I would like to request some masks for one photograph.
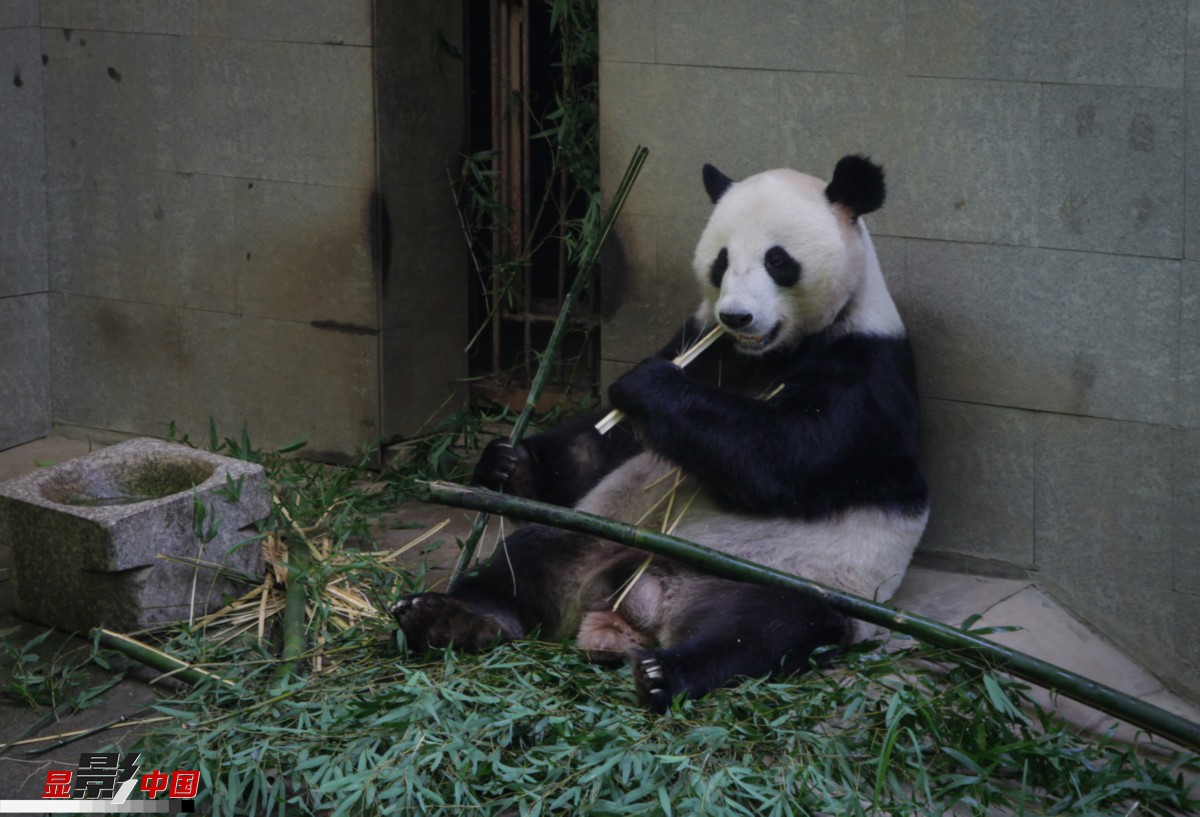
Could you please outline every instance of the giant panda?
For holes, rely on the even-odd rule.
[[[579,418],[511,446],[497,439],[482,452],[474,479],[485,486],[643,525],[671,524],[677,536],[866,597],[885,600],[897,589],[927,521],[929,501],[920,461],[918,404],[912,352],[861,216],[880,208],[886,195],[882,169],[867,158],[849,155],[838,162],[828,183],[789,169],[770,170],[737,182],[706,164],[701,177],[714,207],[696,248],[693,267],[702,294],[699,309],[658,355],[642,362],[610,385],[609,398],[629,419],[605,436],[594,430],[595,416]],[[543,639],[573,638],[589,654],[629,659],[640,702],[662,713],[678,695],[697,696],[741,678],[807,670],[817,649],[854,640],[855,624],[810,594],[717,578],[673,562],[579,533],[531,524],[511,532],[486,564],[465,576],[449,593],[426,593],[401,599],[391,610],[412,649],[450,645],[469,650],[538,632]],[[685,370],[670,360],[718,322],[726,332]]]

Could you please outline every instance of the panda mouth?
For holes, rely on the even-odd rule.
[[[742,352],[751,353],[761,352],[771,345],[777,339],[783,323],[779,322],[765,334],[757,335],[747,335],[735,333],[731,333],[737,349]]]

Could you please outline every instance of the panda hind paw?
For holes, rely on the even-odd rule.
[[[475,610],[465,603],[449,595],[438,593],[424,593],[400,599],[388,609],[404,634],[408,647],[419,653],[452,645],[460,650],[479,651],[508,638],[503,626],[492,617]]]
[[[630,658],[638,700],[644,707],[657,714],[663,714],[669,709],[675,695],[668,670],[661,656],[649,650],[641,650],[631,653]]]

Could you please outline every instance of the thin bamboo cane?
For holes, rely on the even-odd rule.
[[[647,148],[639,146],[634,153],[607,212],[596,241],[591,248],[589,256],[582,262],[574,280],[562,303],[559,314],[529,390],[525,404],[510,433],[509,442],[514,447],[523,437],[552,368],[551,363],[557,355],[565,337],[570,315],[578,298],[583,291],[599,258],[599,254],[621,211],[649,153]],[[464,542],[450,580],[450,587],[454,586],[472,561],[479,542],[487,525],[488,515],[481,512],[476,518],[469,536]]]
[[[593,535],[693,565],[715,575],[737,580],[788,587],[820,597],[843,614],[917,637],[932,645],[948,649],[1093,707],[1193,751],[1200,751],[1200,725],[1091,679],[958,628],[729,555],[686,540],[563,507],[449,483],[437,482],[428,484],[429,500],[444,505],[500,514]]]
[[[688,365],[724,333],[724,328],[719,323],[681,354],[674,358],[672,362],[682,369]],[[613,409],[594,426],[600,434],[606,434],[624,418],[624,413],[618,409]]]

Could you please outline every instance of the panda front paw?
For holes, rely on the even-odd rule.
[[[656,403],[661,400],[665,392],[671,392],[684,376],[681,369],[672,362],[663,358],[654,357],[646,359],[616,380],[609,388],[609,399],[612,406],[632,416],[651,412]]]
[[[502,490],[514,475],[523,452],[520,446],[515,447],[506,440],[499,438],[491,441],[481,454],[474,471],[473,479],[476,484],[494,490]]]

